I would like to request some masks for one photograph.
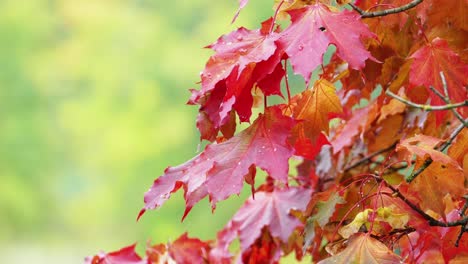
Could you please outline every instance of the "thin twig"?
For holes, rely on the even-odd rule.
[[[465,232],[468,232],[467,228],[467,224],[461,226],[461,228],[456,241],[455,244],[456,247],[460,246],[459,245],[459,243],[462,237]],[[465,203],[463,207],[460,211],[459,214],[461,217],[465,216],[465,213],[468,208],[468,196],[466,195],[464,196],[465,202]]]
[[[438,73],[440,75],[445,95],[442,95],[438,90],[431,86],[429,88],[447,104],[451,104],[451,100],[450,100],[448,92],[448,88],[447,84],[446,79],[442,71]],[[468,127],[468,122],[466,122],[463,118],[454,108],[450,109],[457,119],[458,119],[463,123],[465,127]]]
[[[465,202],[465,203],[461,210],[460,209],[459,215],[461,216],[465,215],[465,213],[468,208],[468,195],[466,195],[464,196]]]
[[[445,96],[432,86],[429,86],[430,90],[432,91],[438,96],[444,100],[445,103],[446,99]]]
[[[285,84],[287,92],[288,100],[288,104],[292,103],[291,102],[291,94],[289,85],[288,74],[287,65],[287,61],[285,58],[284,62],[285,78]]]
[[[403,12],[416,6],[422,2],[424,0],[415,0],[405,5],[395,8],[389,9],[373,12],[367,12],[363,10],[355,5],[351,3],[349,3],[350,6],[361,15],[361,18],[370,18],[389,15],[389,14],[393,14]]]
[[[468,224],[468,216],[466,216],[456,221],[448,222],[444,222],[437,220],[423,211],[423,210],[413,203],[407,198],[396,188],[388,184],[387,183],[387,187],[388,187],[393,191],[395,195],[403,201],[410,207],[419,214],[425,219],[426,219],[429,225],[431,226],[450,227],[461,226],[463,227]]]
[[[384,149],[379,150],[373,153],[372,153],[365,157],[352,164],[344,169],[344,171],[347,171],[359,166],[370,161],[372,158],[390,150],[391,150],[395,147],[396,143],[395,141],[395,143],[388,147]]]
[[[408,168],[408,164],[404,161],[401,162],[404,164],[395,167],[391,167],[387,168],[384,172],[385,175],[390,174],[396,171],[403,170],[401,169],[406,169]],[[411,162],[414,163],[414,162],[415,161]]]
[[[405,179],[408,183],[412,181],[426,169],[433,162],[431,158],[427,158],[422,165],[409,176]],[[444,151],[448,146],[452,144],[453,141],[463,129],[465,124],[461,124],[453,131],[448,140],[439,147],[439,151]],[[468,123],[468,117],[467,119],[463,121]]]
[[[427,158],[424,162],[417,170],[413,171],[413,173],[404,180],[407,180],[405,181],[409,183],[411,182],[418,176],[428,167],[432,164],[433,160],[431,158]]]
[[[442,83],[445,97],[446,98],[449,100],[450,96],[449,96],[447,83],[444,75],[442,71],[440,71],[439,74],[441,78]]]
[[[350,6],[361,15],[361,17],[365,15],[366,14],[368,13],[352,3],[349,3]]]
[[[458,247],[459,245],[459,243],[464,233],[468,231],[466,230],[467,224],[464,225],[463,226],[462,224],[461,229],[457,237],[457,239],[455,243],[455,246]]]
[[[395,94],[389,90],[387,90],[386,93],[389,96],[411,107],[421,109],[425,111],[434,111],[449,110],[460,107],[468,106],[468,99],[463,102],[453,104],[449,103],[445,105],[438,106],[428,105],[418,104],[403,98]]]
[[[452,133],[447,141],[442,144],[439,149],[440,151],[444,151],[447,147],[451,145],[453,141],[463,129],[464,127],[463,123],[462,125],[461,123]],[[463,121],[468,122],[468,118]]]
[[[454,108],[450,108],[454,115],[460,120],[462,124],[455,129],[452,133],[448,141],[441,145],[439,149],[440,151],[444,151],[453,141],[456,137],[463,129],[464,127],[468,127],[468,119],[464,119]],[[430,87],[431,90],[435,92],[435,94],[441,98],[447,105],[451,104],[449,97],[447,83],[443,72],[439,72],[441,79],[445,95],[443,95],[433,87]],[[409,176],[406,179],[407,182],[411,182],[427,168],[433,162],[431,158],[426,159],[422,165]],[[395,95],[388,90],[385,92],[390,95],[391,94]],[[400,98],[404,100],[406,99]]]
[[[382,239],[386,237],[395,235],[399,234],[398,238],[395,240],[397,241],[403,236],[411,233],[416,231],[416,229],[412,227],[406,227],[408,228],[400,229],[394,229],[386,235],[379,236],[371,234],[371,237],[378,239]]]

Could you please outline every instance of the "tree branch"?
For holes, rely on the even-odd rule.
[[[465,227],[468,223],[468,216],[465,216],[460,219],[456,221],[448,222],[444,222],[437,220],[423,211],[423,210],[413,203],[407,198],[396,188],[388,184],[386,185],[393,191],[395,195],[403,201],[410,207],[419,214],[425,219],[426,219],[429,225],[432,226],[449,227],[462,226],[464,231],[462,232],[466,232]]]
[[[437,106],[428,105],[418,104],[408,100],[395,94],[389,90],[387,90],[386,93],[389,96],[409,106],[427,111],[434,111],[449,110],[460,107],[467,106],[468,106],[468,99],[463,102],[453,104],[449,103],[445,105]]]
[[[409,176],[405,179],[408,183],[412,181],[426,169],[433,162],[431,158],[427,158],[422,165]],[[453,141],[463,129],[465,127],[464,124],[460,124],[452,133],[448,140],[440,146],[439,151],[444,151],[447,147],[451,145]],[[468,122],[468,117],[465,121],[463,122]]]
[[[442,71],[438,73],[440,75],[445,95],[443,95],[437,90],[434,87],[430,86],[429,88],[447,104],[451,104],[450,98],[449,97],[447,83],[444,75]],[[450,109],[457,119],[458,119],[462,122],[465,127],[468,127],[468,122],[466,122],[460,114],[453,108],[451,109]]]
[[[373,12],[368,12],[361,9],[355,5],[351,3],[349,3],[350,6],[361,15],[361,18],[370,18],[389,15],[389,14],[393,14],[403,12],[416,6],[422,2],[424,0],[415,0],[405,5],[395,8],[389,9]]]
[[[451,145],[453,141],[463,129],[464,127],[463,123],[462,125],[461,123],[452,133],[447,141],[443,143],[440,147],[440,151],[444,151],[447,147]],[[468,122],[468,118],[463,121]]]
[[[464,233],[467,232],[467,228],[466,230],[467,224],[465,224],[461,226],[461,228],[460,232],[457,237],[457,239],[455,243],[455,246],[458,247],[459,245],[459,243]]]
[[[382,149],[370,154],[367,156],[357,161],[344,169],[344,171],[347,171],[359,166],[370,161],[372,158],[390,150],[394,148],[396,144],[396,142],[390,146],[384,149]]]
[[[461,216],[465,215],[465,213],[468,208],[468,195],[466,195],[464,196],[465,200],[465,203],[463,207],[460,211],[459,215]]]

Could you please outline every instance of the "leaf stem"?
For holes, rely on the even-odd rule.
[[[403,12],[412,8],[416,6],[422,2],[424,0],[413,0],[413,1],[405,5],[395,8],[372,12],[368,12],[363,10],[355,5],[351,3],[349,3],[350,6],[361,15],[361,18],[370,18],[389,15],[392,14]]]
[[[287,92],[288,100],[288,104],[290,104],[291,99],[291,95],[290,90],[288,76],[287,65],[287,61],[285,58],[284,62],[285,78],[285,83]]]
[[[282,0],[278,6],[275,12],[272,22],[269,32],[272,33],[272,32],[274,28],[275,22],[280,9],[283,4],[285,0]]]

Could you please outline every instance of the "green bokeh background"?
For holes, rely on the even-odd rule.
[[[175,195],[159,211],[150,211],[137,223],[135,219],[143,204],[143,194],[167,166],[180,164],[197,154],[198,134],[195,128],[196,107],[184,105],[189,95],[188,88],[198,88],[199,74],[211,52],[202,48],[221,35],[241,26],[255,28],[272,14],[272,1],[251,1],[233,26],[230,22],[237,8],[237,1],[187,0],[166,1],[154,0],[0,0],[0,263],[81,263],[84,257],[102,250],[114,250],[138,241],[140,251],[148,239],[154,242],[164,242],[175,239],[186,230],[189,235],[211,240],[239,207],[248,192],[221,203],[213,215],[206,199],[197,205],[184,222],[180,222],[184,207],[182,192]]]

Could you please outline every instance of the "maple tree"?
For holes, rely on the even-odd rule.
[[[251,185],[252,195],[212,241],[202,241],[184,234],[172,243],[147,246],[146,257],[139,257],[134,250],[134,245],[108,254],[103,253],[86,259],[86,263],[274,263],[293,251],[298,261],[308,254],[317,263],[383,263],[468,262],[468,101],[467,92],[468,72],[466,42],[468,26],[463,10],[467,10],[468,1],[415,0],[379,1],[276,0],[271,17],[254,30],[239,28],[206,47],[214,51],[201,74],[201,89],[192,91],[188,104],[200,106],[196,123],[201,139],[210,142],[202,153],[181,165],[167,168],[144,196],[145,204],[138,218],[148,210],[160,207],[176,191],[183,189],[186,207],[182,220],[201,199],[208,197],[214,210],[218,202],[240,192],[244,184]],[[292,94],[288,77],[292,74],[301,75],[305,83],[298,94]],[[246,130],[236,132],[237,122],[250,122],[253,107],[261,112]],[[265,182],[256,182],[257,167],[267,174]],[[240,242],[239,252],[231,252],[230,244],[237,238]],[[282,101],[276,104],[269,103],[268,97],[279,96]],[[239,9],[233,20],[249,1],[239,0]],[[329,62],[324,62],[324,54],[331,55]],[[332,55],[327,49],[332,45],[336,48]],[[315,71],[319,79],[310,79]],[[255,102],[260,96],[264,105]],[[298,160],[299,164],[293,166],[291,160]]]

